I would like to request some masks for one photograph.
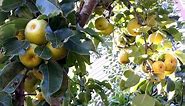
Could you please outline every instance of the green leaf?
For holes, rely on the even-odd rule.
[[[98,40],[98,41],[103,42],[105,41],[99,36],[99,34],[92,29],[90,28],[86,28],[83,30],[91,36]]]
[[[16,29],[19,30],[24,30],[27,24],[30,19],[22,18],[16,18],[12,20],[7,22],[6,24],[14,24]]]
[[[63,28],[58,30],[57,29],[54,33],[49,26],[46,28],[47,33],[46,36],[46,37],[48,41],[52,42],[52,46],[55,47],[60,47],[63,43],[62,42],[69,37],[73,35],[73,34],[72,30],[68,28]]]
[[[37,46],[34,51],[35,51],[36,54],[40,57],[45,60],[49,60],[51,57],[51,52],[48,47],[44,46]]]
[[[182,34],[175,28],[168,28],[167,31],[169,33],[174,37],[175,41],[181,41],[182,39]]]
[[[77,25],[76,24],[77,18],[76,20],[77,16],[76,18],[76,13],[77,12],[74,11],[70,12],[67,16],[67,21],[73,25]]]
[[[166,87],[167,91],[168,92],[175,90],[175,84],[169,77],[167,80],[167,89]]]
[[[43,93],[45,98],[48,103],[52,103],[52,95],[57,92],[61,88],[63,80],[63,73],[64,69],[57,63],[53,61],[49,61],[48,64],[44,64],[40,65],[39,70],[41,70],[44,76],[44,80],[41,83],[41,90]]]
[[[0,11],[0,25],[4,23],[4,22],[8,17],[10,14],[11,13],[7,12]]]
[[[138,82],[139,84],[140,77],[138,75],[134,74],[130,75],[132,76],[129,76],[125,83],[125,87],[127,87],[128,88],[133,86],[137,84]]]
[[[24,77],[24,75],[22,74],[17,74],[9,83],[3,90],[4,91],[9,93],[13,93],[20,84],[22,81]],[[24,72],[25,72],[25,71],[24,70]]]
[[[45,15],[49,17],[57,16],[59,14],[63,12],[58,8],[57,4],[52,2],[49,0],[36,0],[36,5],[40,12],[44,15]]]
[[[33,15],[30,10],[27,6],[22,6],[20,7],[15,10],[15,14],[19,17],[24,17],[22,18],[30,19],[30,21],[33,17]]]
[[[70,13],[70,12],[74,10],[75,4],[74,6],[74,2],[71,2],[67,3],[63,3],[61,6],[61,8],[64,14],[66,15]]]
[[[87,73],[86,70],[86,66],[85,62],[80,59],[82,58],[76,57],[77,59],[77,64],[75,64],[75,67],[78,75],[83,76]]]
[[[5,92],[1,91],[0,94],[0,106],[13,106],[12,102],[12,98],[11,95]]]
[[[183,64],[185,64],[185,53],[184,53],[181,51],[175,51],[176,56],[178,57]]]
[[[32,99],[30,96],[28,96],[25,98],[26,104],[26,106],[33,106]]]
[[[0,3],[0,9],[4,10],[2,11],[7,11],[7,12],[14,9],[19,6],[23,3],[22,0],[3,0],[2,3],[1,5]]]
[[[155,106],[155,99],[146,94],[142,94],[135,96],[132,101],[133,105],[131,106]]]
[[[120,90],[124,90],[128,88],[125,86],[125,80],[122,79],[119,84]]]
[[[8,39],[14,36],[15,36],[16,32],[15,25],[14,24],[10,24],[6,25],[6,24],[0,27],[0,44],[1,44]]]
[[[14,38],[12,39],[10,39],[5,42],[3,46],[5,51],[5,54],[9,56],[14,55],[16,55],[23,54],[25,51],[29,46],[29,42],[27,41],[21,41]]]
[[[90,39],[86,39],[86,40],[82,42],[79,37],[74,35],[75,36],[71,36],[68,40],[68,41],[64,43],[64,47],[73,52],[83,55],[89,55],[89,51],[95,51],[95,48],[91,40]]]
[[[124,76],[127,78],[129,78],[129,77],[134,75],[135,73],[131,70],[127,70],[124,72]]]
[[[2,71],[0,75],[0,84],[1,82],[0,88],[1,90],[5,89],[5,91],[10,91],[11,94],[16,88],[18,83],[18,86],[22,78],[19,76],[23,76],[19,74],[21,73],[19,72],[22,72],[24,68],[24,66],[19,62],[12,62],[8,64],[2,69]]]

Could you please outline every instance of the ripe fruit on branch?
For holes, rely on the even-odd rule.
[[[150,34],[148,39],[150,43],[156,44],[160,44],[161,43],[163,39],[163,35],[158,31],[157,32],[153,32],[155,33]]]
[[[109,23],[107,19],[103,17],[100,17],[96,19],[95,22],[95,28],[99,30],[104,30],[108,27]]]
[[[109,35],[113,32],[114,28],[114,26],[110,23],[109,23],[107,28],[101,31],[101,33],[105,35]]]
[[[22,64],[29,68],[32,68],[37,66],[41,63],[42,59],[38,56],[35,54],[34,49],[38,46],[34,44],[30,44],[30,47],[26,50],[25,54],[21,55],[19,55],[19,58]]]
[[[129,62],[129,54],[124,50],[122,50],[119,55],[118,58],[118,59],[121,64],[125,64]]]
[[[52,59],[57,60],[62,59],[66,56],[67,52],[67,51],[63,46],[59,48],[56,48],[52,47],[51,43],[48,43],[47,46],[50,50],[52,55]]]
[[[165,75],[168,75],[173,73],[176,69],[177,65],[177,61],[176,57],[171,54],[167,53],[166,55],[165,53],[165,59],[164,63],[166,67],[165,71]]]
[[[25,38],[32,43],[40,45],[45,43],[47,42],[46,40],[45,33],[45,29],[47,25],[47,22],[44,20],[31,19],[33,20],[29,21],[27,25],[26,24],[25,33]]]
[[[164,73],[165,69],[166,68],[164,63],[161,61],[157,61],[152,64],[152,69],[154,73],[155,74],[159,74]]]
[[[129,21],[127,27],[128,32],[132,35],[130,36],[136,36],[140,34],[139,32],[139,28],[142,26],[139,24],[137,19],[133,19]]]

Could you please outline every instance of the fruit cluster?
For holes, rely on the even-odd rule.
[[[47,26],[47,22],[45,20],[31,19],[26,26],[24,34],[18,34],[17,36],[18,40],[26,40],[30,42],[30,46],[23,55],[20,55],[19,58],[22,64],[29,68],[33,68],[37,66],[41,63],[42,59],[35,53],[35,49],[39,44],[39,46],[44,45],[50,50],[51,55],[51,59],[56,60],[58,60],[64,58],[66,55],[67,50],[64,47],[56,48],[53,47],[51,42],[48,42],[45,35],[46,35],[46,31],[45,30]],[[25,34],[25,38],[24,36]]]
[[[45,31],[48,24],[45,20],[31,19],[27,24],[24,32],[19,32],[16,37],[17,37],[18,40],[25,40],[30,42],[30,45],[23,55],[19,55],[20,62],[26,67],[30,69],[26,75],[26,77],[24,83],[24,89],[27,93],[31,93],[37,91],[37,85],[40,84],[40,81],[43,80],[43,76],[41,72],[38,70],[37,66],[39,66],[43,60],[43,59],[36,54],[35,50],[38,46],[47,47],[51,55],[51,59],[56,61],[57,60],[62,59],[66,56],[67,52],[67,51],[63,46],[59,48],[54,48],[52,45],[52,43],[47,41],[46,36],[46,31]],[[37,99],[40,100],[44,100],[44,98],[42,92],[38,92],[36,96]]]
[[[114,26],[110,23],[109,22],[106,18],[102,17],[100,17],[96,19],[95,22],[95,28],[99,30],[100,30],[103,35],[109,35],[113,32],[114,28]]]

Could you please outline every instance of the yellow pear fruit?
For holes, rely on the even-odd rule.
[[[140,35],[139,30],[139,29],[141,26],[138,22],[138,20],[134,18],[135,19],[133,19],[128,22],[127,28],[128,32],[132,35],[130,36],[135,36]]]
[[[124,50],[122,50],[119,55],[118,58],[118,59],[121,64],[125,64],[129,62],[129,54]]]
[[[158,31],[156,32],[155,32],[149,35],[148,39],[150,43],[156,44],[160,44],[163,40],[163,35]]]
[[[165,79],[165,74],[163,73],[159,73],[155,75],[159,78],[160,81],[164,79]]]
[[[157,61],[152,64],[152,69],[155,74],[159,74],[164,73],[166,67],[165,66],[164,62],[160,61]]]
[[[109,35],[113,32],[114,28],[114,26],[110,23],[109,23],[107,28],[101,31],[101,33],[105,35]]]
[[[104,30],[108,27],[109,23],[107,19],[103,17],[100,17],[96,19],[95,22],[95,28],[99,30]]]
[[[34,19],[30,20],[26,26],[25,31],[25,38],[32,43],[39,45],[43,44],[47,42],[46,40],[45,33],[45,29],[47,25],[47,22],[45,20],[41,20]]]
[[[38,56],[37,55],[34,51],[34,49],[38,46],[34,44],[30,44],[30,46],[23,55],[19,55],[19,58],[22,64],[29,68],[32,68],[37,66],[41,63],[42,59]]]
[[[57,60],[62,59],[67,55],[67,51],[63,46],[59,48],[56,48],[52,47],[51,43],[48,43],[47,46],[50,50],[51,51],[52,59]]]
[[[172,74],[176,69],[177,65],[177,60],[175,56],[171,54],[167,53],[166,55],[165,53],[165,59],[164,63],[166,67],[165,72],[166,75]]]

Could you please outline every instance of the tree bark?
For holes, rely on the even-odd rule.
[[[78,22],[81,27],[84,27],[92,13],[98,3],[98,0],[84,0],[84,2],[81,9],[80,8],[79,14],[79,18]]]
[[[24,81],[22,81],[18,87],[15,92],[15,98],[16,106],[24,106],[24,89],[23,91],[24,87]]]

